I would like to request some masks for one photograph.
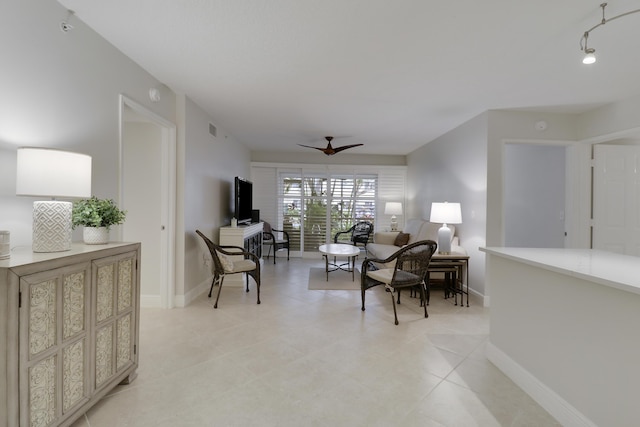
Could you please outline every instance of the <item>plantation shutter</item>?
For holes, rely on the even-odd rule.
[[[277,192],[278,180],[275,168],[257,167],[253,167],[251,171],[251,180],[253,183],[253,209],[260,209],[260,219],[269,223],[273,226],[277,228],[278,220],[278,201],[276,196]]]
[[[390,229],[391,215],[384,215],[386,202],[401,202],[403,207],[403,215],[397,215],[398,227],[401,231],[405,223],[405,219],[407,214],[407,208],[405,195],[406,183],[406,169],[381,169],[378,174],[378,197],[376,207],[376,217],[375,230],[385,230]]]

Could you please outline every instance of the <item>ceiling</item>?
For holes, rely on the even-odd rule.
[[[488,109],[524,109],[543,112],[580,112],[640,93],[640,14],[627,16],[592,31],[588,46],[595,48],[598,62],[591,66],[582,65],[579,41],[583,33],[601,20],[599,1],[573,0],[467,0],[445,1],[417,0],[182,0],[112,0],[108,1],[58,0],[64,6],[83,21],[172,90],[186,95],[210,114],[216,126],[253,150],[323,153],[300,147],[296,144],[324,146],[326,134],[334,136],[333,146],[364,143],[349,152],[372,154],[407,154]],[[607,7],[607,18],[639,7],[637,0],[613,0]]]

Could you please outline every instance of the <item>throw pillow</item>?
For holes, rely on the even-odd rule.
[[[232,272],[234,268],[234,265],[232,260],[226,255],[218,251],[217,254],[220,261],[225,272]]]
[[[395,239],[394,244],[396,246],[401,247],[407,244],[408,244],[409,238],[410,238],[410,234],[401,232],[399,232]]]

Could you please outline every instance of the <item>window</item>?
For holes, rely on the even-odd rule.
[[[290,235],[292,250],[315,252],[321,244],[332,241],[336,232],[347,229],[357,222],[365,220],[375,223],[377,184],[377,176],[373,175],[294,171],[281,171],[279,175],[279,191],[278,198],[283,218],[283,227]]]

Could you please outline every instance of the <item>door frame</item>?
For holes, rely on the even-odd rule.
[[[119,95],[119,148],[118,159],[119,163],[118,184],[118,197],[120,205],[122,205],[124,194],[124,131],[125,111],[127,107],[156,125],[161,129],[161,201],[160,212],[162,227],[161,239],[160,286],[160,304],[162,308],[171,308],[175,307],[176,268],[175,264],[176,206],[176,162],[177,154],[176,125],[162,117],[123,94]],[[122,230],[119,230],[119,237],[122,241]]]

